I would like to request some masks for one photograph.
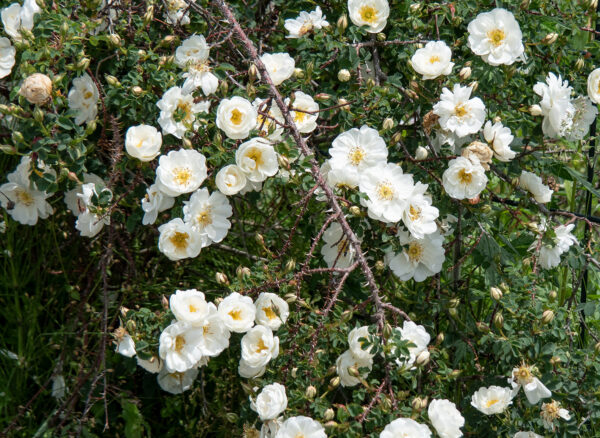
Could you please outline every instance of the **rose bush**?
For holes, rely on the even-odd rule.
[[[164,436],[323,437],[598,436],[600,432],[600,333],[598,235],[597,118],[600,90],[598,1],[536,0],[408,3],[368,0],[314,2],[193,0],[25,0],[1,5],[0,70],[1,270],[0,425],[5,436]]]

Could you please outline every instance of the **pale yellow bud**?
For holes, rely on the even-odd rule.
[[[459,77],[463,80],[464,80],[468,79],[471,75],[472,71],[470,67],[464,67],[460,70],[459,75]]]
[[[548,34],[542,39],[542,43],[549,45],[553,44],[557,40],[558,36],[558,34],[554,32]]]
[[[389,118],[385,118],[382,125],[384,130],[388,130],[393,128],[395,123],[393,119],[388,117]]]
[[[503,294],[501,290],[499,288],[495,287],[491,287],[490,290],[490,294],[493,299],[497,301],[498,301],[502,298]]]
[[[428,350],[423,350],[422,352],[417,355],[415,362],[417,366],[424,366],[429,362],[430,358],[430,354]]]
[[[105,78],[107,83],[110,85],[118,87],[122,85],[121,84],[119,80],[114,76],[110,75],[106,75]]]
[[[351,74],[349,70],[345,69],[340,69],[337,75],[339,81],[342,82],[346,82],[350,80],[351,78]]]
[[[415,153],[415,159],[418,160],[423,160],[427,158],[428,156],[428,149],[422,146],[418,146]]]
[[[548,324],[553,321],[555,315],[553,311],[551,310],[545,310],[542,315],[542,316],[541,320],[543,324]]]
[[[542,110],[540,106],[536,104],[529,106],[529,113],[533,116],[539,116],[543,114]]]
[[[346,15],[344,13],[337,21],[337,29],[341,32],[339,33],[343,33],[348,26],[348,19]]]
[[[145,91],[139,86],[135,86],[131,88],[131,92],[136,96],[140,96]]]
[[[312,385],[308,386],[305,392],[306,399],[313,400],[317,393],[317,389],[313,386]]]
[[[215,275],[216,280],[218,284],[224,285],[228,285],[229,283],[229,281],[226,275],[227,274],[225,274],[221,272],[217,272]]]
[[[299,79],[301,79],[305,77],[305,73],[303,69],[299,68],[295,68],[293,74],[293,76]]]
[[[121,39],[119,35],[117,34],[110,34],[108,37],[108,39],[113,46],[119,47],[121,44]]]
[[[504,320],[503,316],[499,311],[496,315],[494,315],[493,321],[494,325],[498,328],[501,328],[503,325]]]
[[[335,413],[333,409],[332,408],[328,408],[324,413],[323,415],[323,419],[326,421],[329,421],[333,419],[335,415]]]
[[[349,212],[354,216],[361,216],[361,212],[360,207],[354,205],[349,208]]]

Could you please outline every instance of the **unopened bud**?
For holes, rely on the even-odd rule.
[[[383,336],[385,339],[389,339],[391,337],[393,329],[392,328],[390,324],[386,322],[384,325],[383,330]]]
[[[499,288],[495,287],[491,287],[490,290],[490,294],[493,299],[497,301],[498,301],[502,298],[503,294],[501,290]]]
[[[216,280],[218,284],[227,285],[229,284],[229,281],[225,273],[217,272],[215,275]]]
[[[451,317],[456,317],[458,314],[458,312],[456,308],[450,308],[448,309],[448,313],[449,313]]]
[[[579,57],[581,58],[578,58],[575,64],[575,69],[579,71],[580,70],[584,67],[585,62],[583,58]]]
[[[255,235],[255,239],[258,244],[262,246],[265,246],[264,238],[261,233],[256,233]]]
[[[60,30],[61,35],[64,36],[66,35],[69,29],[69,25],[65,20],[61,25],[59,30]]]
[[[33,112],[33,116],[35,121],[39,123],[42,123],[44,119],[44,112],[38,107],[36,107]]]
[[[490,330],[489,326],[486,324],[482,322],[476,322],[476,326],[479,331],[483,333],[488,333]]]
[[[143,16],[143,20],[146,25],[152,21],[154,16],[154,7],[155,6],[152,5],[148,6],[146,12]]]
[[[131,92],[136,96],[140,96],[145,91],[139,86],[135,86],[131,88]]]
[[[464,67],[460,70],[459,75],[459,77],[463,80],[464,80],[468,79],[471,75],[472,71],[470,67]]]
[[[471,81],[473,82],[469,83],[469,86],[472,90],[474,93],[477,89],[479,84],[478,81]]]
[[[163,295],[162,294],[161,300],[161,304],[163,308],[163,309],[168,310],[169,308],[169,300]]]
[[[278,154],[277,156],[278,164],[286,169],[288,169],[290,168],[290,164],[289,160],[286,156]]]
[[[375,80],[372,78],[368,78],[366,82],[366,86],[369,88],[371,88],[375,86]]]
[[[323,419],[326,421],[329,421],[333,419],[335,415],[335,413],[333,409],[332,408],[328,408],[324,413],[323,415]]]
[[[285,268],[285,272],[287,273],[291,272],[295,269],[296,265],[296,263],[294,259],[291,259],[286,263]]]
[[[375,269],[378,271],[383,271],[385,269],[385,265],[384,261],[380,260],[378,260],[375,264]]]
[[[496,116],[493,118],[493,122],[496,123],[500,123],[502,120],[500,116]]]
[[[10,107],[4,104],[0,104],[0,113],[5,115],[10,114]]]
[[[427,398],[415,397],[411,402],[412,409],[416,411],[416,412],[420,412],[424,409],[425,409],[428,403],[428,402]]]
[[[354,205],[349,208],[349,212],[354,216],[358,216],[357,217],[361,216],[361,212],[360,207]]]
[[[293,74],[294,77],[300,79],[304,78],[305,77],[305,73],[303,69],[299,68],[295,68]]]
[[[439,345],[443,343],[445,339],[445,336],[443,332],[441,333],[439,333],[436,338],[436,345]]]
[[[137,328],[134,320],[128,320],[126,323],[126,327],[127,331],[131,334],[135,333]]]
[[[90,59],[86,57],[84,57],[79,60],[76,65],[77,70],[85,70],[89,67],[90,63]]]
[[[225,414],[225,418],[228,422],[233,424],[236,423],[237,423],[239,417],[238,416],[238,415],[232,412],[227,412],[229,413]]]
[[[177,40],[177,36],[173,35],[168,35],[164,37],[162,41],[163,44],[170,44]]]
[[[348,26],[348,19],[346,15],[344,13],[337,21],[337,28],[341,34],[342,33],[346,30],[346,29]]]
[[[192,149],[193,146],[191,141],[189,138],[185,137],[182,140],[183,147],[186,149]]]
[[[85,133],[87,134],[85,135],[90,135],[95,132],[97,125],[95,120],[92,120],[87,123]]]
[[[313,386],[312,385],[308,386],[305,392],[305,395],[307,399],[311,400],[315,397],[317,393],[317,389]]]
[[[319,93],[314,96],[315,101],[316,100],[321,101],[326,101],[331,99],[331,95],[330,95],[326,93]]]
[[[16,130],[12,132],[11,136],[13,143],[20,143],[24,142],[24,138],[23,134],[19,131],[16,131]]]
[[[345,69],[340,69],[337,75],[339,81],[342,82],[346,82],[350,80],[351,78],[351,74],[349,70]]]
[[[339,386],[340,382],[340,378],[338,375],[330,380],[330,386],[333,388],[335,388]]]
[[[418,146],[415,153],[415,159],[418,160],[423,160],[427,158],[428,156],[428,149],[422,146]]]
[[[295,293],[289,293],[285,295],[284,296],[284,300],[289,303],[293,303],[297,301],[297,297]]]
[[[452,308],[457,308],[460,303],[460,299],[458,298],[453,298],[449,300],[449,307]]]
[[[119,47],[121,44],[121,39],[119,35],[117,34],[110,34],[108,37],[108,39],[113,46]]]
[[[550,45],[557,41],[557,37],[558,39],[558,34],[554,32],[547,34],[542,40],[541,42],[544,44]]]
[[[536,104],[529,106],[529,113],[533,116],[538,116],[542,115],[542,110],[540,106]]]
[[[339,98],[337,102],[340,107],[340,109],[344,111],[348,111],[350,110],[350,106],[348,101],[347,100],[343,98]]]
[[[418,12],[421,8],[421,3],[412,3],[409,7],[410,11],[413,13],[414,13]]]
[[[348,368],[348,372],[351,376],[356,377],[360,377],[360,374],[358,368],[354,366],[352,366]]]
[[[549,297],[550,301],[555,301],[557,297],[557,292],[555,290],[551,290],[549,293]]]
[[[430,358],[430,354],[428,350],[423,350],[422,352],[417,355],[416,360],[415,362],[417,366],[424,366],[429,362]]]
[[[388,130],[393,128],[394,126],[394,121],[393,119],[388,117],[389,118],[385,118],[382,125],[384,130]]]
[[[248,70],[248,78],[250,82],[254,82],[258,76],[259,72],[258,69],[255,64],[251,64]]]
[[[251,272],[249,268],[247,267],[242,266],[238,266],[238,268],[236,270],[236,275],[239,281],[242,281],[245,277],[249,277],[251,276]]]
[[[121,86],[121,84],[119,80],[114,76],[110,75],[106,75],[105,77],[106,81],[109,85],[117,87]]]
[[[494,326],[495,326],[498,328],[502,328],[504,320],[502,313],[499,312],[494,315],[493,322]]]
[[[382,32],[381,32],[377,34],[377,40],[381,42],[385,41],[386,39],[386,34]]]
[[[555,316],[553,311],[551,310],[545,310],[542,315],[542,316],[541,320],[543,324],[548,324],[553,321],[554,317]]]
[[[596,353],[599,354],[600,354],[600,342],[598,342],[596,343],[594,348]]]
[[[399,131],[399,132],[394,133],[391,138],[391,145],[394,145],[398,143],[402,140],[403,134],[402,136],[402,132]]]
[[[556,356],[553,356],[549,361],[550,364],[554,366],[559,365],[561,361],[560,357]]]
[[[459,377],[462,373],[462,370],[460,370],[456,369],[458,370],[453,370],[449,375],[450,378],[455,378]]]

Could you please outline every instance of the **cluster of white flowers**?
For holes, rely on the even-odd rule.
[[[219,84],[218,78],[210,71],[208,60],[210,49],[203,35],[194,35],[187,39],[176,49],[175,56],[175,63],[187,72],[182,76],[186,78],[181,90],[185,94],[190,94],[200,86],[204,95],[207,96],[214,93],[217,89]]]
[[[368,326],[364,326],[355,328],[349,332],[348,337],[349,349],[339,356],[336,362],[336,369],[342,386],[347,387],[351,387],[359,384],[361,380],[366,378],[371,370],[373,365],[373,340],[370,336]],[[371,344],[364,350],[363,346],[367,341]],[[365,370],[361,373],[360,368]]]
[[[396,359],[396,364],[403,370],[413,369],[415,363],[422,365],[426,364],[429,360],[430,355],[428,350],[428,346],[431,338],[424,327],[411,321],[405,321],[402,327],[395,327],[394,330],[399,334],[401,341],[407,341],[410,343],[408,348],[409,356]],[[392,345],[392,352],[395,352],[396,347]]]
[[[553,235],[551,243],[545,241],[545,233],[547,229],[547,222],[543,219],[537,227],[540,234],[538,240],[534,241],[528,250],[535,252],[539,247],[538,263],[544,269],[552,269],[560,264],[560,258],[563,253],[567,252],[572,245],[578,242],[576,238],[570,232],[575,228],[575,224],[559,225],[553,229]]]
[[[229,346],[231,333],[245,333],[241,340],[242,356],[240,363],[240,374],[244,377],[257,377],[263,374],[269,361],[277,357],[279,350],[279,341],[272,331],[278,329],[289,317],[289,305],[276,294],[265,292],[260,294],[255,303],[250,297],[235,292],[221,300],[218,306],[211,302],[207,302],[204,293],[194,289],[176,291],[169,299],[169,308],[176,319],[160,334],[158,355],[147,359],[137,358],[138,364],[149,372],[158,373],[158,382],[163,390],[173,393],[180,393],[190,388],[198,372],[198,368],[207,364],[209,359],[217,356]],[[115,331],[116,345],[116,352],[128,357],[137,355],[133,338],[123,327]],[[259,399],[256,405],[263,420],[267,419],[268,400]],[[287,405],[284,389],[283,396]]]
[[[105,182],[98,175],[85,173],[83,184],[79,184],[71,190],[66,192],[64,196],[64,201],[67,207],[77,219],[75,226],[82,236],[89,237],[94,237],[101,231],[104,226],[110,224],[110,216],[107,211],[100,208],[92,202],[101,194],[105,193],[112,199],[112,192],[106,186]]]
[[[330,25],[326,20],[326,16],[323,15],[321,8],[318,5],[315,10],[310,12],[302,11],[300,12],[299,16],[293,19],[286,19],[284,26],[289,33],[288,38],[293,38],[295,39],[303,37],[315,29],[319,30]]]
[[[188,11],[190,7],[188,2],[184,0],[165,0],[164,4],[165,6],[164,12],[167,23],[174,25],[179,25],[183,26],[190,23],[189,13]],[[193,3],[197,0],[189,0]]]

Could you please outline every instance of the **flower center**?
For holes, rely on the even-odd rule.
[[[433,64],[437,62],[440,62],[440,57],[436,55],[434,55],[429,58],[430,65],[431,64]]]
[[[471,184],[473,178],[471,173],[466,171],[465,169],[461,169],[458,174],[459,180],[461,184],[465,184],[466,185]]]
[[[198,307],[197,309],[193,304],[190,304],[189,307],[189,311],[190,313],[194,313],[198,311]]]
[[[182,185],[187,185],[191,178],[192,178],[192,174],[191,170],[187,167],[178,167],[180,168],[176,168],[173,170],[174,178],[175,182],[179,185],[184,186]]]
[[[242,122],[243,118],[243,114],[236,108],[231,111],[231,115],[230,120],[234,125],[240,125]]]
[[[419,243],[415,242],[411,242],[408,249],[407,254],[411,262],[416,262],[420,261],[421,258],[423,253],[423,248]]]
[[[559,417],[560,405],[555,401],[551,402],[553,403],[544,403],[542,406],[542,416],[547,420],[545,421],[551,422]]]
[[[464,104],[460,104],[455,106],[454,113],[457,117],[461,118],[465,116],[468,112],[467,109]]]
[[[203,335],[206,335],[211,333],[210,330],[210,324],[203,326]]]
[[[174,121],[181,122],[189,121],[192,117],[191,103],[184,101],[179,101],[176,109],[173,114]]]
[[[300,123],[304,122],[304,121],[306,117],[307,113],[298,111],[295,111],[294,114],[294,121]]]
[[[256,353],[261,353],[261,352],[269,349],[265,344],[262,338],[260,338],[257,344]]]
[[[371,24],[375,22],[377,19],[377,11],[373,6],[369,5],[364,5],[366,6],[362,6],[359,10],[359,13],[362,20],[366,22]]]
[[[262,309],[265,314],[266,317],[270,320],[276,319],[278,317],[276,313],[273,309],[272,307],[263,307]]]
[[[94,94],[90,91],[86,91],[88,92],[85,92],[83,96],[84,96],[84,99],[90,99],[93,95]]]
[[[299,35],[304,35],[312,30],[313,26],[312,22],[307,22],[303,25],[302,25],[299,31]]]
[[[521,366],[520,366],[518,370],[514,372],[514,379],[518,381],[519,384],[526,384],[530,383],[533,379],[531,372],[528,366],[523,365]]]
[[[23,204],[28,207],[34,204],[34,199],[31,195],[27,190],[18,189],[16,192],[16,196],[19,202]]]
[[[175,232],[169,239],[173,246],[178,250],[183,250],[187,248],[188,244],[188,240],[189,236],[188,233],[182,232]]]
[[[345,238],[341,238],[343,239],[337,244],[338,253],[345,256],[349,248],[349,243]]]
[[[418,220],[421,216],[421,210],[419,207],[415,207],[411,204],[409,208],[409,216],[412,221],[414,221]]]
[[[505,34],[503,30],[499,29],[495,29],[488,32],[487,36],[492,45],[496,47],[500,46],[503,42],[505,38]]]
[[[378,196],[380,200],[385,200],[389,201],[393,199],[394,197],[394,191],[392,186],[389,182],[385,182],[383,183],[379,183],[376,191]]]
[[[236,321],[240,321],[242,318],[242,314],[241,310],[231,310],[228,314],[232,319]]]
[[[180,353],[186,343],[184,337],[180,335],[178,335],[175,339],[175,346],[174,348],[177,353]]]
[[[263,159],[261,150],[260,150],[256,148],[253,148],[248,152],[247,157],[250,159],[255,162],[255,168],[256,168],[263,164]]]
[[[209,225],[214,221],[212,221],[211,208],[207,207],[204,211],[200,212],[196,217],[196,222],[200,225],[204,227],[205,227]]]
[[[365,153],[363,149],[358,146],[354,146],[356,147],[352,147],[348,155],[349,160],[352,165],[357,166],[363,161],[365,157]]]
[[[491,399],[486,402],[486,407],[488,408],[495,404],[499,402],[499,400],[497,399]]]

